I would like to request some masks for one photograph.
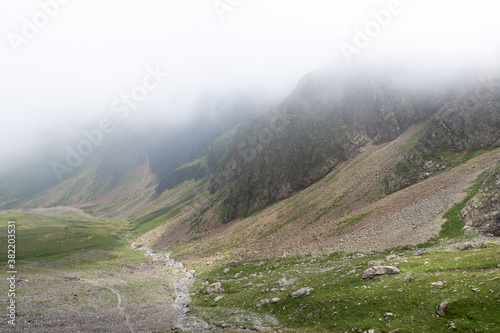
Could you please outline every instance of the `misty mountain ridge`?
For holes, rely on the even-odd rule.
[[[98,216],[116,216],[133,211],[146,202],[142,209],[162,211],[163,200],[170,190],[191,182],[205,181],[199,189],[213,201],[209,210],[224,223],[249,215],[315,184],[345,163],[351,161],[370,146],[382,146],[393,141],[415,126],[420,128],[403,150],[396,153],[396,164],[377,171],[373,182],[383,195],[388,195],[433,176],[484,152],[500,147],[500,94],[493,75],[479,76],[473,72],[443,76],[429,77],[417,71],[401,71],[396,68],[346,67],[326,66],[305,76],[282,103],[265,113],[259,101],[252,100],[251,96],[224,104],[208,99],[200,101],[199,112],[193,121],[182,129],[175,129],[159,124],[149,125],[141,131],[120,131],[87,158],[76,174],[61,182],[56,181],[52,170],[46,167],[48,159],[43,154],[37,161],[45,160],[42,169],[30,167],[13,171],[1,181],[2,208],[28,208],[64,205],[78,207]],[[206,109],[215,111],[207,115]],[[44,182],[31,182],[35,178]]]

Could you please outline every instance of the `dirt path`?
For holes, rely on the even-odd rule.
[[[100,288],[104,288],[109,290],[117,296],[117,308],[119,312],[125,319],[126,324],[128,328],[130,333],[135,333],[135,331],[131,324],[131,319],[129,314],[127,314],[125,306],[122,305],[123,301],[123,297],[115,288],[109,287],[98,282],[92,279],[82,278],[78,276],[72,276],[70,280],[77,281],[85,281],[95,286]],[[37,268],[49,271],[58,275],[70,276],[71,274],[63,270],[56,270],[44,267],[37,267]]]
[[[89,279],[82,279],[80,280],[86,281],[96,286],[107,289],[114,293],[117,297],[117,307],[119,311],[125,318],[126,324],[129,329],[130,333],[135,333],[135,332],[130,322],[130,316],[126,313],[125,308],[122,304],[122,297],[120,293],[115,289],[110,287],[108,287],[97,282]]]

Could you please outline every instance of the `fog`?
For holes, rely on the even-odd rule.
[[[209,93],[221,97],[242,92],[276,102],[284,98],[304,75],[326,64],[338,66],[398,66],[428,73],[454,73],[472,65],[487,73],[498,64],[500,46],[500,22],[498,15],[500,4],[496,1],[474,1],[386,0],[382,1],[284,0],[174,0],[87,0],[83,1],[69,0],[12,1],[0,0],[0,23],[2,39],[0,46],[0,155],[4,166],[14,155],[24,156],[49,138],[64,138],[79,135],[78,129],[97,124],[105,117],[154,120],[162,119],[170,124],[181,124],[190,118],[199,96]],[[130,95],[135,90],[139,99],[125,102],[122,95]]]

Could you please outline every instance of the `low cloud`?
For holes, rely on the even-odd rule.
[[[496,17],[500,5],[492,1],[471,2],[415,0],[340,1],[324,0],[299,1],[229,0],[214,1],[194,0],[190,2],[150,0],[141,2],[129,0],[85,1],[41,0],[3,3],[0,12],[1,32],[0,81],[2,120],[0,131],[0,156],[27,155],[30,150],[50,138],[78,136],[81,130],[112,114],[109,107],[124,94],[130,94],[144,78],[145,68],[158,66],[171,75],[128,112],[152,120],[159,118],[172,124],[188,121],[200,96],[208,92],[221,96],[243,91],[255,91],[277,101],[285,97],[305,74],[328,63],[338,66],[372,66],[384,68],[405,68],[434,75],[455,73],[468,67],[476,67],[486,72],[498,64],[500,23]],[[346,61],[345,45],[350,45],[350,61]]]

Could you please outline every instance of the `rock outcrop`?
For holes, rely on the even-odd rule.
[[[469,158],[473,157],[475,152],[500,147],[500,94],[491,94],[483,96],[481,100],[476,97],[474,87],[465,87],[459,91],[450,91],[446,104],[431,118],[424,131],[420,135],[415,144],[397,166],[386,175],[387,192],[392,193],[413,184],[447,168],[465,161]]]
[[[206,288],[206,292],[207,294],[216,293],[220,293],[225,291],[222,287],[220,282],[216,282],[210,285]]]
[[[306,288],[302,288],[290,294],[293,299],[298,298],[305,295],[307,296],[313,289],[314,288],[304,287]]]
[[[496,167],[491,170],[478,192],[467,204],[461,212],[461,216],[467,223],[463,230],[467,233],[477,233],[494,236],[500,236],[500,161]]]
[[[375,276],[386,275],[390,275],[399,274],[400,270],[396,267],[392,266],[373,266],[366,270],[363,275],[362,280],[364,281],[368,281],[372,280]]]
[[[449,302],[449,300],[444,300],[446,301],[441,302],[437,308],[436,311],[437,315],[442,317],[445,316],[448,309],[447,309]]]

